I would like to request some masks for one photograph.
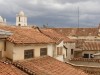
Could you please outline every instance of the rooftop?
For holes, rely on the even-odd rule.
[[[56,41],[57,42],[62,42],[60,41],[69,42],[76,42],[73,40],[69,39],[69,38],[62,35],[58,33],[54,30],[53,29],[49,29],[45,28],[47,29],[41,29],[42,33],[43,33],[48,36],[52,39]]]
[[[17,68],[10,64],[6,63],[0,61],[0,75],[29,75],[25,73]]]
[[[83,50],[96,50],[96,51],[100,50],[100,42],[98,41],[90,41],[88,42],[84,42],[83,45]]]
[[[49,43],[54,43],[56,42],[47,36],[41,33],[38,29],[32,28],[16,27],[17,26],[0,26],[0,29],[12,32],[14,34],[12,35],[7,38],[7,40],[13,43],[19,44],[23,43],[28,44],[42,44],[40,43],[44,44]]]
[[[30,69],[30,70],[35,72],[36,74],[37,75],[76,75],[74,74],[79,75],[88,75],[81,70],[77,69],[76,69],[73,67],[69,65],[57,60],[53,58],[48,56],[44,56],[44,57],[35,58],[28,60],[18,61],[14,63],[20,63],[20,65],[22,65]]]
[[[58,31],[56,32],[60,33],[65,36],[97,36],[98,34],[98,27],[96,28],[53,28],[51,29]]]

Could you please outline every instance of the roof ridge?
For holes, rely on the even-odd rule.
[[[44,33],[43,32],[41,29],[37,28],[39,31],[39,32],[48,37],[56,42],[54,39],[53,39],[48,35],[47,35]]]

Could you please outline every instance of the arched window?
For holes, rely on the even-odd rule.
[[[21,24],[18,24],[18,26],[21,26]]]
[[[20,21],[20,16],[19,18],[19,23]]]

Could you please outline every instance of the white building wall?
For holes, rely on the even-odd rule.
[[[14,46],[14,53],[13,57],[14,55],[13,60],[24,60],[24,50],[27,50],[34,49],[34,57],[32,58],[37,57],[41,56],[40,55],[40,48],[47,48],[47,46],[45,45],[16,45],[18,46]],[[47,52],[48,52],[48,51],[47,50]]]
[[[49,44],[37,44],[39,45],[35,44],[37,45],[33,44],[29,45],[31,44],[27,45],[19,44],[21,45],[15,45],[9,42],[7,42],[7,46],[6,57],[12,59],[14,60],[12,61],[19,60],[24,60],[24,50],[27,50],[34,49],[34,57],[39,57],[40,55],[40,48],[47,48],[47,55],[53,57],[53,51],[55,47],[53,46],[55,45]]]
[[[74,57],[74,53],[71,55],[71,50],[72,48],[74,52],[75,46],[75,43],[66,43],[65,45],[67,48],[67,56],[65,53],[66,58],[66,62],[67,61],[72,58]]]
[[[14,44],[11,43],[7,41],[6,43],[6,47],[5,56],[6,57],[10,59],[13,59],[13,56],[14,52],[13,54]]]
[[[53,57],[53,54],[54,48],[52,44],[49,44],[47,47],[48,51],[47,54],[52,57]]]
[[[30,45],[27,46],[21,45],[15,45],[13,51],[14,55],[13,53],[13,60],[23,60],[24,58],[24,50],[34,49],[34,46],[32,45],[28,46]]]
[[[55,56],[56,54],[55,58],[61,61],[67,60],[65,61],[67,61],[72,58],[74,57],[74,52],[73,54],[72,56],[71,53],[71,49],[73,49],[73,52],[75,48],[75,43],[64,43],[63,41],[57,45],[56,46],[56,51]],[[60,55],[57,55],[57,47],[62,47],[63,49],[62,53],[64,54]],[[67,50],[63,47],[63,45],[65,45],[67,49]],[[66,56],[66,51],[67,51],[67,55]]]
[[[38,44],[34,45],[36,44],[26,45],[15,45],[9,42],[7,42],[7,46],[6,57],[7,57],[14,60],[24,60],[24,50],[34,49],[34,57],[39,57],[40,55],[40,48],[47,48],[47,55],[48,55],[57,59],[61,61],[64,61],[64,58],[68,59],[67,60],[73,57],[75,55],[71,55],[71,49],[74,49],[75,48],[75,44],[73,43],[69,43],[65,44],[68,49],[67,50],[67,57],[66,55],[66,51],[64,47],[62,46],[64,45],[63,40],[61,43],[57,45],[53,44],[40,44],[36,45]],[[61,55],[57,55],[57,47],[62,47],[63,48],[63,52],[62,50],[63,54]]]
[[[35,56],[35,57],[39,57],[40,55],[40,48],[47,48],[47,53],[48,53],[48,51],[47,44],[42,44],[38,45],[35,45],[34,49],[35,47],[35,54],[34,52]],[[47,55],[48,55],[48,54],[47,54]]]
[[[57,47],[62,47],[63,48],[62,51],[63,49],[62,53],[64,53],[63,50],[64,52],[63,43],[64,45],[63,41],[57,45],[56,46],[56,56],[55,57],[57,60],[64,61],[63,55],[65,54],[59,55],[57,55]]]
[[[4,57],[4,40],[0,40],[0,47],[1,55],[0,56],[3,57]]]

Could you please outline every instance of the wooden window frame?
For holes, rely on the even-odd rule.
[[[24,59],[27,59],[35,57],[34,56],[34,49],[30,49],[28,50],[24,50]]]
[[[85,52],[83,58],[89,58],[90,56],[90,54],[86,53]]]
[[[40,56],[43,56],[47,55],[47,48],[40,48]]]
[[[57,55],[62,55],[63,53],[63,47],[57,47]]]

